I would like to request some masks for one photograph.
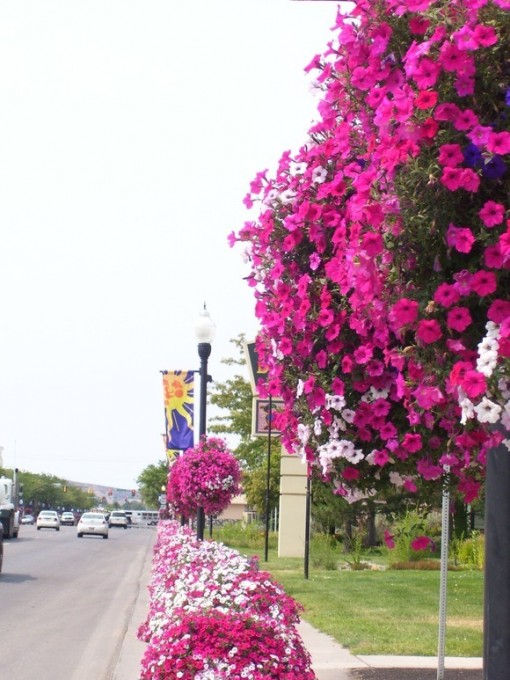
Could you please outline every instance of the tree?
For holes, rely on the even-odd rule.
[[[147,508],[155,508],[159,507],[159,495],[166,490],[168,474],[168,464],[164,459],[156,464],[152,464],[148,466],[142,471],[137,479],[140,495],[144,503]]]
[[[53,475],[41,474],[37,474],[25,471],[20,471],[18,475],[19,482],[23,485],[23,493],[24,505],[32,508],[35,513],[42,507],[56,508],[61,507],[67,509],[77,509],[84,510],[89,509],[95,504],[95,497],[91,496],[78,487],[71,485],[65,480]]]

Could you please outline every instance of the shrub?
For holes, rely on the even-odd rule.
[[[388,560],[390,567],[397,563],[407,563],[421,560],[430,555],[435,549],[435,544],[427,535],[428,531],[427,518],[416,510],[407,511],[405,515],[396,522],[391,532],[388,530],[385,531],[385,542]]]
[[[477,531],[473,531],[470,536],[458,539],[453,539],[450,544],[450,558],[454,565],[467,569],[476,569],[480,570],[484,568],[485,546],[485,539],[484,535]]]
[[[311,563],[315,568],[329,570],[331,571],[336,569],[338,565],[338,546],[334,537],[326,534],[319,533],[312,535],[310,546],[310,551]]]
[[[223,543],[228,546],[234,546],[240,548],[263,549],[265,544],[265,532],[262,526],[255,524],[250,524],[246,525],[240,522],[226,524],[217,528],[214,533],[215,539]],[[277,543],[277,535],[273,532],[269,532],[269,546],[275,548]]]

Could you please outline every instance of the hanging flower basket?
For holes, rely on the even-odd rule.
[[[219,438],[211,437],[202,439],[198,445],[185,451],[171,467],[168,478],[167,497],[169,505],[173,507],[176,512],[187,517],[195,516],[198,507],[203,508],[206,514],[216,516],[226,509],[234,496],[240,493],[240,478],[241,474],[238,461],[228,448],[225,441]]]

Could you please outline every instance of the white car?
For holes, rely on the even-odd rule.
[[[70,512],[63,512],[60,519],[61,525],[65,525],[74,526],[75,522],[75,518],[74,513]]]
[[[103,537],[103,539],[108,539],[109,530],[108,523],[104,514],[93,512],[83,513],[77,525],[77,534],[78,538],[82,538],[85,535],[99,535]]]
[[[122,511],[111,511],[109,518],[109,527],[122,527],[125,529],[127,529],[129,522],[126,513]]]
[[[54,529],[59,532],[60,528],[60,521],[57,511],[44,510],[39,513],[36,522],[37,531],[43,528],[49,528]]]

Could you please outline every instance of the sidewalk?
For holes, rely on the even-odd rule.
[[[367,656],[355,656],[331,637],[317,630],[307,622],[302,620],[298,628],[301,637],[312,658],[312,665],[318,680],[437,680],[437,657]],[[132,608],[118,660],[110,680],[139,680],[140,663],[145,649],[145,644],[137,639],[137,629],[144,621],[148,611],[149,598],[147,587],[149,583],[152,563],[152,552],[148,551],[140,576],[137,595]],[[482,658],[468,658],[450,657],[445,659],[445,680],[482,680]]]

